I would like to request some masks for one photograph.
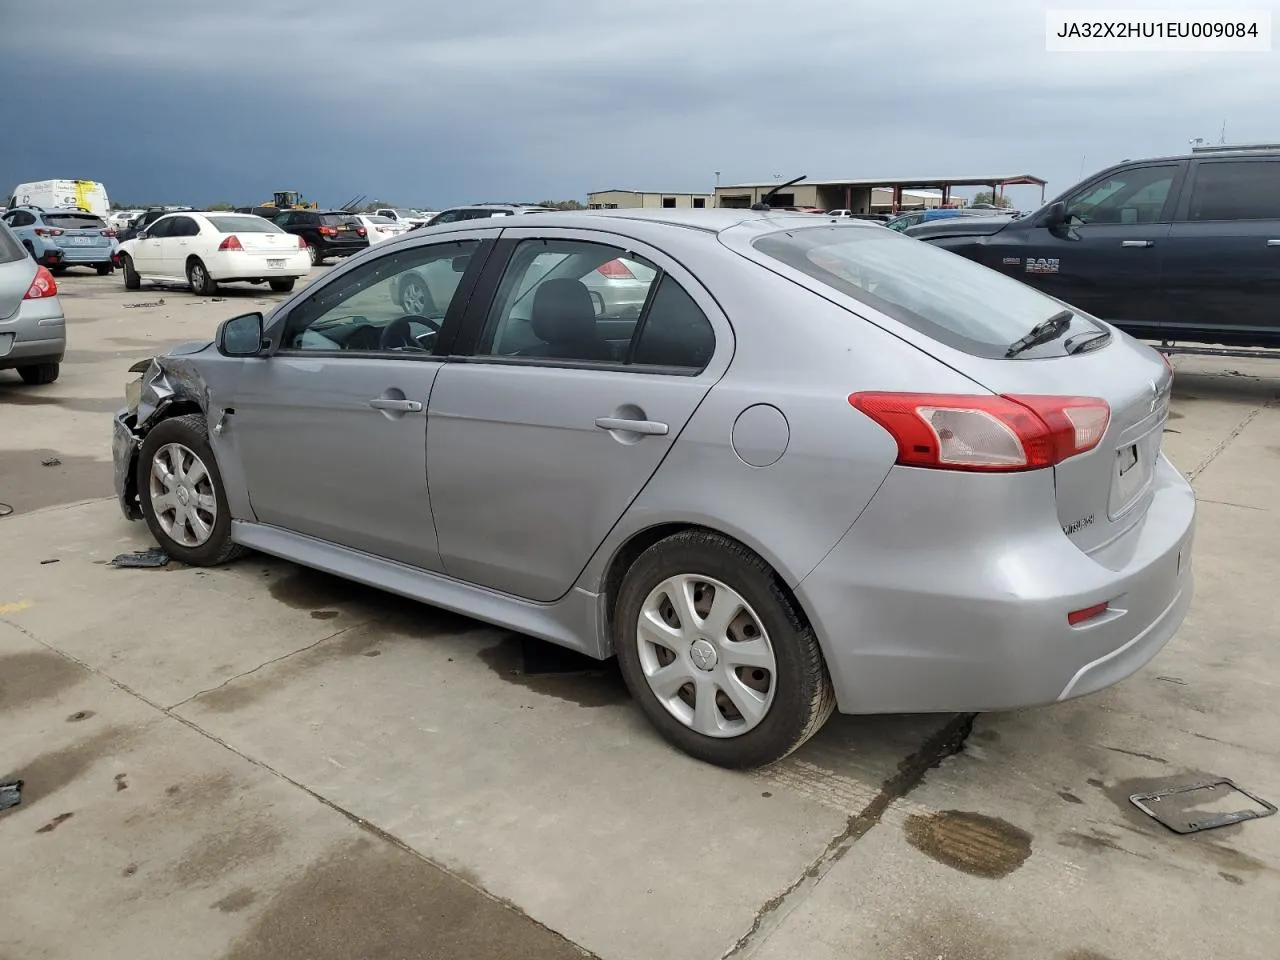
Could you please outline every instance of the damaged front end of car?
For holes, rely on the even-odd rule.
[[[189,413],[205,413],[208,408],[208,389],[191,358],[213,346],[210,341],[181,344],[165,354],[134,363],[128,372],[139,375],[125,385],[126,405],[114,415],[112,444],[115,488],[122,511],[128,520],[142,519],[137,472],[138,455],[143,440],[153,427],[164,420]]]

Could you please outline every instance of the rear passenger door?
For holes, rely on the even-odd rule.
[[[427,471],[443,566],[450,576],[530,600],[548,602],[565,595],[605,537],[652,476],[732,354],[732,331],[712,299],[687,270],[660,251],[603,231],[515,228],[506,230],[477,285],[461,336],[434,386],[428,408]],[[635,265],[633,289],[605,295],[592,275],[618,260]],[[605,271],[621,280],[615,266]],[[629,309],[638,296],[641,310]]]
[[[1163,283],[1165,320],[1159,334],[1168,339],[1188,338],[1232,345],[1280,346],[1280,207],[1280,159],[1272,157],[1240,158],[1193,160],[1189,185],[1180,203],[1165,250]]]

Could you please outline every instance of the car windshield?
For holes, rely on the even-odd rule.
[[[754,249],[944,344],[977,356],[1000,357],[1035,325],[1062,311],[1064,304],[1024,284],[946,250],[884,230],[846,226],[822,226],[773,233],[755,240]],[[1025,356],[1061,355],[1063,339],[1059,337],[1052,348],[1026,352]],[[1086,316],[1076,313],[1069,328],[1079,324],[1091,329],[1104,329]]]
[[[211,216],[207,218],[216,230],[221,233],[248,233],[252,232],[273,233],[281,233],[285,232],[273,222],[254,216]]]
[[[97,230],[107,229],[106,223],[100,218],[90,214],[68,213],[64,214],[58,213],[50,213],[44,215],[43,219],[46,225],[53,228],[67,230],[78,230],[82,229]]]

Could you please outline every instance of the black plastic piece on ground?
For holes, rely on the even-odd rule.
[[[0,810],[4,810],[17,805],[21,804],[21,790],[24,783],[23,779],[13,781],[0,783]]]
[[[166,566],[170,561],[169,555],[160,547],[155,547],[147,550],[137,551],[131,554],[124,554],[117,556],[110,561],[108,565],[119,568],[157,568]]]

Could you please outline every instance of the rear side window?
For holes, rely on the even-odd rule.
[[[249,233],[253,232],[272,233],[284,233],[282,229],[275,224],[260,217],[246,216],[237,217],[225,216],[209,216],[208,220],[219,233]]]
[[[6,263],[18,261],[26,257],[26,251],[7,226],[0,225],[0,263]]]
[[[841,226],[805,227],[760,237],[753,244],[757,251],[948,346],[982,357],[1002,357],[1014,342],[1027,334],[1033,326],[1061,312],[1064,304],[1020,282],[950,252],[881,228]],[[1027,356],[1061,355],[1064,339],[1079,330],[1067,329],[1053,343]],[[1104,329],[1078,313],[1072,326],[1087,329]]]
[[[104,221],[96,216],[85,214],[57,214],[51,213],[44,215],[44,222],[51,227],[66,230],[78,230],[83,229],[100,230],[107,229]]]
[[[1280,219],[1280,161],[1261,160],[1233,162],[1200,162],[1191,195],[1188,219],[1194,221],[1264,220]]]

